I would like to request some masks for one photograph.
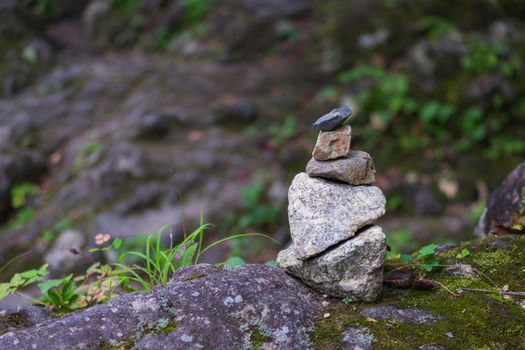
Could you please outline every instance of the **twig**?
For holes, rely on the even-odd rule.
[[[30,250],[28,251],[23,253],[16,256],[11,259],[5,264],[0,268],[0,272],[1,272],[8,266],[17,260],[20,259],[29,254],[33,251]]]
[[[493,286],[499,289],[499,286],[486,274],[482,271],[474,267],[473,268],[474,270],[482,275],[489,281],[493,284]]]
[[[433,282],[437,284],[443,288],[452,295],[459,298],[460,294],[455,293],[443,284],[439,282],[434,280]]]
[[[475,292],[480,293],[496,293],[502,295],[509,295],[520,296],[525,297],[525,292],[517,292],[509,291],[511,292],[498,291],[482,289],[470,288],[462,287],[457,289],[464,291],[463,290]]]

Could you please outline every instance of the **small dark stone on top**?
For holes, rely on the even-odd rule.
[[[316,122],[313,123],[313,128],[318,130],[325,131],[329,131],[333,130],[342,125],[345,120],[352,114],[352,110],[348,107],[344,105],[335,109],[319,118]]]

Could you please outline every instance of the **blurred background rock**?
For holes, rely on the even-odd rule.
[[[72,269],[83,260],[63,254],[64,243],[83,249],[94,244],[94,237],[99,231],[117,237],[135,237],[155,231],[167,223],[176,239],[196,227],[201,211],[206,221],[216,225],[207,235],[210,239],[241,232],[264,232],[284,244],[289,236],[286,213],[288,187],[293,175],[305,169],[316,135],[310,126],[316,118],[343,103],[355,110],[350,121],[353,128],[352,148],[370,151],[378,168],[377,181],[388,197],[388,215],[381,221],[393,250],[410,251],[427,242],[456,241],[471,237],[488,193],[525,156],[525,55],[524,2],[509,0],[444,1],[364,0],[288,1],[226,0],[0,0],[0,266],[21,253],[32,251],[0,272],[2,281],[18,271],[52,260],[56,269]],[[278,245],[245,238],[224,246],[205,257],[209,262],[240,255],[248,261],[263,262],[275,258]]]

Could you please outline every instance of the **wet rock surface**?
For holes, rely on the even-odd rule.
[[[409,308],[405,309],[396,308],[395,306],[386,305],[367,308],[361,311],[361,315],[367,318],[379,321],[388,320],[394,320],[401,323],[412,324],[430,324],[444,319],[443,315],[433,315],[430,313],[422,310]]]
[[[353,300],[371,302],[379,298],[383,281],[383,263],[386,253],[385,236],[380,227],[372,226],[362,230],[353,238],[331,248],[323,254],[303,261],[295,258],[293,246],[280,252],[277,258],[278,265],[287,272],[299,278],[307,284],[322,292],[341,297],[349,297]]]
[[[262,265],[248,265],[230,270],[221,269],[208,265],[198,265],[179,270],[168,285],[156,288],[151,294],[134,293],[118,297],[105,304],[99,305],[55,319],[43,320],[39,325],[10,331],[0,336],[0,349],[69,349],[73,348],[92,349],[123,346],[134,349],[251,348],[256,337],[263,338],[261,346],[271,348],[302,349],[311,348],[309,333],[313,330],[314,320],[320,312],[322,297],[278,269]]]
[[[257,107],[261,89],[275,79],[287,81],[295,74],[302,74],[279,65],[264,73],[264,78],[240,82],[232,77],[254,75],[249,66],[234,64],[225,66],[210,62],[193,65],[164,56],[152,57],[140,52],[104,54],[96,58],[83,57],[55,68],[37,83],[11,99],[0,99],[0,221],[17,215],[10,206],[10,193],[14,187],[24,182],[33,182],[42,186],[42,193],[30,204],[35,210],[34,218],[20,230],[10,227],[4,227],[0,249],[0,266],[16,254],[27,250],[29,242],[39,241],[43,232],[62,220],[68,219],[72,228],[84,233],[86,242],[90,242],[97,232],[109,233],[113,236],[130,236],[156,232],[162,225],[183,222],[187,228],[196,225],[201,209],[209,222],[219,222],[225,211],[235,211],[244,205],[238,190],[253,183],[260,169],[272,167],[273,181],[287,182],[283,164],[257,135],[238,131],[238,123],[256,125]],[[265,108],[265,117],[272,119],[283,106],[279,101]],[[298,155],[294,150],[286,159],[292,163]],[[216,201],[209,202],[209,192],[215,193]],[[41,257],[47,248],[43,246],[36,250]],[[58,230],[53,237],[58,237],[63,230]]]
[[[386,200],[380,189],[374,186],[361,186],[357,187],[329,182],[323,179],[310,177],[305,173],[300,173],[294,179],[289,191],[289,221],[295,256],[301,260],[310,258],[321,253],[333,245],[343,241],[353,236],[357,230],[374,222],[385,213]]]
[[[314,158],[311,159],[308,163],[306,169],[307,174],[313,177],[319,177],[339,181],[353,185],[367,185],[375,183],[375,172],[376,172],[373,160],[367,152],[361,151],[350,151],[347,158],[333,159],[335,160],[320,161]]]

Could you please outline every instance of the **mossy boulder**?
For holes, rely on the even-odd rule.
[[[318,349],[344,349],[349,342],[343,335],[356,329],[365,329],[373,337],[369,349],[525,349],[525,311],[520,304],[525,297],[516,297],[504,296],[497,293],[483,293],[466,290],[459,292],[460,287],[494,291],[503,289],[525,292],[525,236],[514,239],[488,239],[465,242],[454,248],[438,253],[439,264],[455,266],[459,259],[463,265],[468,265],[479,274],[480,278],[452,276],[448,266],[443,266],[438,270],[428,274],[426,278],[435,281],[435,287],[431,290],[385,288],[381,302],[373,306],[362,304],[347,304],[333,301],[324,312],[330,316],[318,320],[312,339]],[[386,268],[395,269],[404,263],[395,260],[388,260]],[[460,259],[456,257],[466,248],[470,255]],[[411,322],[418,319],[426,322]]]

